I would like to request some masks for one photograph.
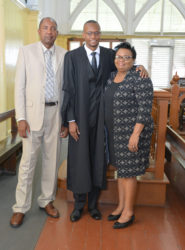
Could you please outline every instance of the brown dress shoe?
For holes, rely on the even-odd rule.
[[[58,210],[54,207],[52,202],[49,202],[51,203],[47,203],[49,204],[47,205],[43,208],[40,209],[44,209],[47,215],[54,218],[59,218],[60,215],[59,214]]]
[[[10,225],[15,228],[19,227],[23,222],[24,217],[24,213],[16,212],[18,213],[13,213],[13,214],[10,221]]]

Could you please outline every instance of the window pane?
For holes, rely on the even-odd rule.
[[[147,1],[148,0],[136,0],[135,11],[136,15],[138,13],[143,6]]]
[[[101,0],[100,2],[99,0],[99,6],[98,8],[99,12],[98,16],[98,20],[101,26],[101,30],[104,31],[112,31],[114,32],[123,31],[122,27],[117,18],[111,9]]]
[[[161,15],[161,11],[162,5],[161,0],[155,4],[144,16],[141,20],[139,24],[136,29],[136,32],[160,32]]]
[[[165,6],[164,23],[164,32],[184,32],[185,30],[185,21],[183,17],[176,7],[168,0],[166,1],[165,2]]]
[[[125,14],[125,1],[121,0],[114,0],[114,1],[119,8],[122,13]]]
[[[100,44],[99,42],[100,46],[107,47],[105,48],[110,48],[110,42],[100,42]]]
[[[181,77],[185,77],[185,52],[184,54],[185,48],[185,40],[181,39],[175,41],[174,55],[173,68],[173,76],[177,71],[177,74]]]
[[[71,0],[70,7],[70,13],[72,13],[77,6],[81,1],[82,0]]]
[[[172,50],[171,47],[151,47],[151,78],[154,86],[157,87],[166,88],[170,86],[171,74],[171,54]]]
[[[95,20],[96,18],[96,0],[94,0],[90,2],[81,12],[75,21],[72,26],[72,31],[81,31],[83,30],[83,26],[86,21],[91,19]]]
[[[142,65],[148,70],[149,51],[149,39],[132,39],[131,44],[132,42],[132,46],[134,46],[137,54],[135,63],[138,65]]]
[[[69,50],[72,50],[77,48],[80,47],[80,42],[78,41],[70,41],[69,44]]]
[[[114,49],[117,45],[121,43],[122,42],[112,42],[112,49]]]

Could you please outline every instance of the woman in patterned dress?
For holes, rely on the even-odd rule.
[[[134,63],[136,58],[136,51],[129,43],[125,42],[120,44],[116,47],[115,64],[117,71],[112,73],[110,78],[107,82],[104,95],[105,111],[105,123],[107,131],[109,154],[109,163],[117,168],[118,182],[119,203],[117,207],[108,217],[109,221],[117,220],[112,227],[116,229],[127,227],[134,221],[134,204],[137,185],[136,176],[143,175],[149,164],[150,142],[153,129],[153,121],[151,115],[153,95],[153,88],[151,80],[148,78],[141,78],[139,74],[135,69]]]

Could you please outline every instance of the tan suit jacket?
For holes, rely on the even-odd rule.
[[[32,44],[22,47],[19,52],[16,69],[15,86],[15,100],[16,118],[18,119],[22,118],[28,121],[31,131],[37,131],[41,129],[43,123],[45,106],[45,92],[46,74],[46,70],[41,41],[36,43]],[[58,46],[55,46],[56,50],[56,81],[58,90],[58,94],[59,100],[57,121],[56,121],[59,125],[60,130],[61,118],[60,112],[62,101],[62,95],[63,73],[63,62],[66,51],[62,48]]]

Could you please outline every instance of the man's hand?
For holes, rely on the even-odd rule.
[[[70,135],[74,138],[75,141],[78,141],[80,133],[79,128],[78,130],[78,126],[76,122],[69,122],[69,131]]]
[[[20,137],[27,138],[28,136],[27,137],[27,132],[30,133],[30,129],[29,125],[26,120],[20,120],[22,121],[18,121],[18,132],[20,136]]]
[[[148,77],[148,73],[144,66],[142,65],[140,65],[136,67],[136,71],[140,71],[140,76],[143,78],[147,78]]]
[[[61,128],[60,135],[61,138],[66,138],[68,135],[69,129],[66,127],[62,126]]]

